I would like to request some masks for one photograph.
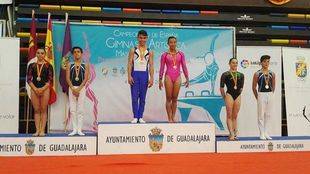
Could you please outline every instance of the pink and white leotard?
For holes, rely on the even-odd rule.
[[[164,70],[166,64],[166,71],[165,75],[169,76],[171,80],[173,83],[177,80],[180,75],[180,66],[182,66],[182,69],[184,74],[187,79],[188,77],[188,71],[186,66],[185,57],[184,53],[180,51],[179,50],[176,54],[176,61],[172,60],[174,59],[172,55],[166,52],[161,55],[160,70],[159,74],[159,78],[162,79],[163,77]],[[174,62],[176,67],[175,69],[174,67]]]

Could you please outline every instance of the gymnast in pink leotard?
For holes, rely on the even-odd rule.
[[[159,76],[159,89],[161,90],[163,86],[163,82],[162,81],[165,67],[166,67],[166,71],[164,81],[166,96],[166,109],[168,117],[168,121],[171,122],[176,122],[175,117],[176,110],[177,106],[177,100],[181,84],[181,75],[180,71],[181,65],[185,77],[186,79],[185,86],[187,87],[189,86],[189,82],[188,71],[186,65],[185,57],[183,52],[179,51],[176,50],[177,41],[176,37],[172,36],[168,37],[168,42],[169,50],[161,55],[160,69]]]

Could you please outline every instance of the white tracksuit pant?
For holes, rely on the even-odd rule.
[[[260,135],[268,135],[268,129],[273,108],[273,101],[274,93],[272,92],[258,92],[257,106],[258,112],[258,125],[260,133]]]
[[[69,87],[69,102],[70,112],[73,129],[73,131],[80,131],[82,130],[83,122],[84,106],[84,102],[86,94],[85,91],[85,87],[83,87],[80,92],[78,98],[76,97],[72,94],[72,91]],[[79,88],[75,86],[74,88]]]

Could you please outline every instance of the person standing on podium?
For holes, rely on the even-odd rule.
[[[128,82],[130,85],[131,92],[132,108],[134,118],[130,123],[146,123],[143,119],[143,114],[145,106],[145,101],[148,88],[152,87],[154,79],[153,77],[154,73],[153,52],[148,48],[146,43],[148,38],[148,33],[144,30],[140,30],[137,35],[138,45],[133,48],[131,48],[129,53],[128,60],[127,68],[128,76]]]
[[[69,102],[70,112],[73,130],[69,135],[70,136],[76,135],[77,134],[81,136],[82,136],[86,135],[82,132],[83,123],[84,111],[84,105],[86,94],[85,86],[89,78],[89,65],[88,63],[86,64],[82,62],[82,56],[83,52],[82,48],[78,47],[73,47],[71,52],[74,58],[74,62],[72,64],[68,62],[68,64],[66,67],[66,80],[68,84],[69,88]]]
[[[276,80],[275,73],[270,70],[269,71],[270,57],[269,55],[265,55],[261,56],[260,61],[262,68],[255,73],[253,77],[252,86],[252,90],[257,100],[258,118],[258,125],[260,133],[260,139],[262,140],[266,140],[266,139],[270,140],[273,139],[269,136],[268,132],[268,128],[272,111],[273,107],[273,102],[275,87]],[[257,88],[258,85],[258,90]]]

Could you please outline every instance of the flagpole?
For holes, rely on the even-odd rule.
[[[68,106],[68,96],[66,96],[65,108],[64,123],[65,123],[64,126],[64,131],[67,132],[67,128],[69,120],[68,109],[67,104]],[[67,26],[68,18],[68,13],[65,13],[65,22]],[[65,27],[67,27],[66,25]]]
[[[48,120],[47,127],[47,132],[49,135],[50,131],[50,119],[51,109],[51,105],[48,105],[48,111],[47,115],[48,119],[46,120]],[[47,31],[48,29],[49,25],[48,27],[50,21],[51,13],[48,13],[47,27]],[[49,54],[47,57],[48,59]],[[47,53],[49,53],[48,51]],[[50,86],[49,88],[51,88]],[[51,96],[51,93],[50,94]]]

